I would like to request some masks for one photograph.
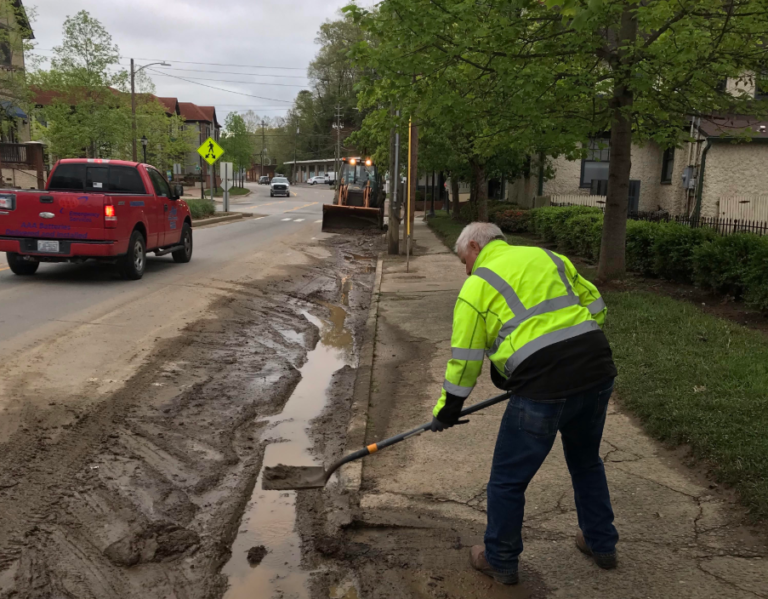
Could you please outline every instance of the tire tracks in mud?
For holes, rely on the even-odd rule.
[[[373,252],[371,238],[329,239],[332,259],[313,258],[308,266],[286,268],[284,277],[242,284],[211,305],[206,317],[188,325],[175,339],[161,342],[121,390],[59,426],[41,427],[42,418],[32,410],[0,454],[0,598],[89,598],[118,597],[150,599],[154,597],[203,598],[222,596],[227,582],[220,573],[261,466],[264,447],[258,419],[278,413],[301,377],[298,371],[318,337],[318,331],[301,313],[302,309],[323,314],[322,302],[338,303],[344,291],[344,278],[359,278],[363,289],[372,275],[366,265],[349,259],[353,252]]]

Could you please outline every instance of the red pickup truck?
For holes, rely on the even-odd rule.
[[[51,173],[45,191],[0,190],[0,251],[6,252],[9,267],[16,275],[33,275],[41,262],[83,262],[91,258],[117,264],[121,274],[126,279],[137,280],[143,276],[146,265],[146,252],[152,252],[159,257],[170,253],[177,264],[191,261],[193,247],[191,214],[187,204],[180,199],[181,185],[171,186],[159,171],[147,164],[112,160],[88,159],[66,159],[58,162]]]

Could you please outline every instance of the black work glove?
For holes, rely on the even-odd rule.
[[[458,420],[454,422],[450,423],[445,423],[441,421],[435,417],[433,417],[431,428],[431,432],[441,432],[456,425],[465,424],[469,422],[467,419],[463,420]]]

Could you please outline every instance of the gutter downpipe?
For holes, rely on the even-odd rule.
[[[539,160],[540,164],[539,169],[538,184],[537,193],[538,197],[543,195],[544,177],[544,168],[545,156],[544,152],[539,152]]]
[[[700,217],[702,202],[702,198],[704,178],[707,154],[712,146],[712,142],[711,138],[707,138],[707,143],[702,153],[698,184],[696,192],[696,201],[692,217],[697,219]]]

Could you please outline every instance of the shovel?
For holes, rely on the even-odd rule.
[[[261,487],[265,490],[296,490],[324,488],[332,474],[342,466],[350,462],[367,456],[412,437],[419,435],[431,429],[431,421],[412,430],[371,445],[350,454],[333,463],[327,471],[322,467],[301,467],[280,465],[264,468]],[[467,408],[460,413],[460,417],[464,417],[508,399],[513,394],[510,392],[484,401]]]

